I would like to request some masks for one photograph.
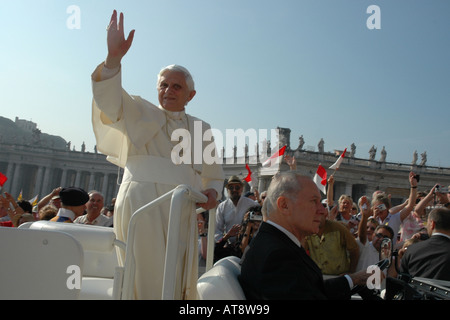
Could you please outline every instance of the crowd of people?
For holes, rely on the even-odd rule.
[[[18,200],[9,193],[5,191],[0,197],[0,226],[9,227],[19,227],[22,223],[42,220],[51,221],[93,225],[109,227],[113,227],[114,204],[115,200],[113,198],[110,204],[106,205],[103,194],[95,190],[87,192],[80,188],[70,187],[63,188],[59,187],[54,189],[33,206],[33,204],[26,200]]]
[[[390,195],[382,190],[377,190],[371,195],[362,196],[355,202],[350,195],[339,195],[336,205],[333,200],[334,176],[328,177],[327,198],[322,200],[321,194],[316,195],[320,202],[320,208],[313,210],[324,211],[316,216],[317,230],[303,233],[298,237],[290,235],[291,239],[295,238],[301,248],[326,279],[338,277],[344,274],[357,274],[356,281],[366,278],[360,276],[359,272],[366,272],[368,268],[380,261],[383,239],[390,238],[394,259],[388,270],[384,272],[385,276],[397,277],[399,272],[414,277],[426,277],[434,279],[450,281],[450,187],[443,187],[437,184],[430,190],[419,192],[419,179],[413,171],[405,179],[409,184],[409,196],[404,203],[392,207]],[[235,176],[231,176],[226,185],[228,198],[217,207],[214,262],[228,255],[234,255],[242,258],[243,267],[249,264],[246,249],[252,250],[251,242],[258,232],[263,221],[270,224],[269,211],[281,212],[277,198],[272,198],[272,205],[264,205],[269,190],[264,192],[264,198],[258,196],[258,191],[243,193],[244,183]],[[254,298],[283,297],[283,295],[255,295],[255,291],[261,289],[259,284],[255,287],[246,277],[255,277],[253,272],[251,276],[243,270],[241,282],[249,295]],[[289,185],[280,183],[275,191],[290,190]],[[287,161],[291,168],[291,173],[295,172],[295,161],[288,157]],[[248,218],[256,212],[263,215],[256,222]],[[259,258],[255,258],[251,255],[254,259],[251,270],[258,267],[254,263],[263,263]],[[441,245],[436,250],[431,241],[423,241],[429,239]],[[264,282],[269,275],[260,275],[259,282]],[[287,227],[294,227],[293,220],[288,220]],[[412,253],[419,250],[420,246],[425,247],[420,251],[422,255]],[[207,232],[203,227],[202,234],[206,238]],[[310,189],[317,191],[315,186],[309,185]],[[205,248],[206,240],[199,247]],[[306,177],[293,176],[301,180]],[[277,286],[281,288],[282,278]],[[324,297],[338,297],[332,294]],[[280,268],[279,277],[284,272]],[[420,242],[424,242],[419,246],[415,244]],[[307,214],[301,211],[299,215]],[[275,176],[270,187],[274,184]]]
[[[240,280],[247,297],[254,299],[313,299],[330,298],[335,299],[348,298],[354,285],[366,285],[368,267],[379,263],[382,240],[388,237],[392,242],[396,257],[384,276],[396,277],[398,272],[414,277],[423,277],[446,281],[450,281],[450,209],[450,196],[447,190],[436,191],[437,187],[417,197],[418,185],[416,175],[411,172],[409,176],[410,196],[404,204],[396,207],[391,206],[389,195],[381,191],[375,192],[371,198],[364,196],[358,199],[357,212],[352,214],[353,201],[349,195],[339,197],[338,205],[334,206],[331,197],[321,202],[321,195],[311,179],[291,171],[276,174],[272,180],[263,206],[264,222],[259,229],[258,235],[250,245],[242,260],[242,271]],[[317,273],[321,274],[326,280],[317,279]],[[333,185],[331,176],[329,188]]]
[[[304,233],[297,238],[299,246],[319,270],[325,279],[354,274],[365,270],[379,261],[382,239],[390,238],[397,257],[385,275],[396,277],[400,271],[416,276],[427,277],[450,281],[450,190],[436,184],[431,190],[419,191],[419,184],[415,174],[411,172],[408,178],[410,193],[408,199],[401,205],[391,206],[390,195],[378,189],[370,196],[362,196],[355,202],[350,195],[340,195],[335,203],[333,197],[335,177],[329,176],[326,200],[320,194],[316,195],[319,206],[316,210],[321,212],[314,221],[318,228]],[[262,224],[270,224],[271,218],[270,212],[283,212],[278,208],[279,204],[267,190],[259,194],[258,190],[244,192],[246,183],[236,176],[230,176],[225,185],[227,195],[226,199],[218,204],[216,211],[216,220],[214,262],[231,255],[241,257],[245,266],[246,252],[252,250],[252,243]],[[6,191],[0,197],[0,226],[18,227],[22,223],[43,220],[105,226],[113,227],[114,201],[105,206],[103,194],[94,190],[88,192],[76,187],[65,188],[57,187],[33,206],[30,202],[23,200],[18,201]],[[197,213],[200,276],[204,271],[207,250],[208,216],[207,212]],[[278,186],[279,190],[289,189],[286,182]],[[264,205],[266,198],[272,196],[271,205]],[[242,277],[243,288],[247,288],[244,271]],[[308,188],[318,192],[317,187],[309,185]],[[254,288],[246,292],[252,297]],[[300,181],[306,177],[295,175]],[[254,298],[266,298],[265,294]],[[326,297],[337,297],[327,293]],[[430,253],[438,253],[430,258]],[[296,203],[300,209],[302,204]]]

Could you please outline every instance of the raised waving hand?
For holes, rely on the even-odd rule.
[[[124,18],[123,13],[120,13],[120,19],[117,23],[117,12],[115,9],[111,17],[110,23],[107,28],[107,37],[108,55],[105,62],[105,66],[111,69],[115,68],[119,66],[123,57],[128,51],[131,46],[134,36],[135,30],[130,31],[127,39],[125,39],[124,32]]]

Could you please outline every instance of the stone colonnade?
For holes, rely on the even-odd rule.
[[[81,187],[87,191],[92,190],[100,191],[105,197],[105,204],[109,203],[112,198],[116,196],[119,186],[117,182],[120,173],[117,167],[107,162],[104,155],[93,153],[79,152],[67,150],[57,150],[16,145],[1,144],[0,161],[0,172],[6,175],[8,179],[2,189],[17,197],[21,192],[24,199],[30,199],[37,195],[40,199],[51,192],[54,188],[74,186]]]

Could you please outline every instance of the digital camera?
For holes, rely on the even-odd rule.
[[[252,211],[249,216],[249,221],[253,222],[258,221],[262,221],[262,215]]]

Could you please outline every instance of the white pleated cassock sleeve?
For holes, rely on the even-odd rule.
[[[132,96],[122,89],[120,69],[113,77],[101,80],[103,62],[97,68],[92,75],[93,100],[92,109],[92,123],[97,142],[97,149],[107,156],[107,160],[125,169],[115,204],[114,227],[118,239],[126,242],[129,222],[132,214],[142,206],[173,189],[180,184],[187,184],[201,191],[212,187],[221,195],[223,187],[224,176],[222,165],[215,163],[208,165],[204,163],[175,165],[171,160],[171,149],[180,142],[170,140],[171,133],[178,128],[188,128],[194,141],[193,131],[195,126],[202,125],[202,134],[211,127],[208,124],[183,112],[173,113],[166,111],[137,96]],[[137,299],[160,299],[161,295],[169,211],[169,202],[145,214],[144,218],[137,224],[135,245],[136,269],[135,293]],[[195,203],[186,205],[183,209],[181,220],[180,240],[175,299],[197,299],[196,284],[198,276],[197,229],[195,210]],[[196,141],[202,141],[202,150],[213,142],[197,138]],[[123,264],[124,256],[122,251],[119,258]],[[192,144],[192,158],[194,153]]]

